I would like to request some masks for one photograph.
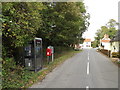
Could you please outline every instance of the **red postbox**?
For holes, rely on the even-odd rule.
[[[46,52],[46,56],[51,56],[52,54],[52,49],[48,48],[47,48]]]

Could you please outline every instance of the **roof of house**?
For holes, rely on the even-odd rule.
[[[111,39],[111,42],[118,41],[120,41],[120,31],[119,29],[115,36]]]
[[[91,39],[85,39],[84,42],[91,42]]]
[[[110,42],[111,38],[110,40],[109,35],[105,34],[103,39],[100,40],[100,42],[102,42],[106,43]]]
[[[110,42],[110,40],[101,40],[101,42]]]

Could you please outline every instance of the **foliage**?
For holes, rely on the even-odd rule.
[[[119,58],[120,57],[119,52],[112,52],[112,57],[117,58]]]
[[[53,46],[54,48],[54,59],[56,59],[60,57],[66,53],[67,52],[73,50],[73,48],[69,47],[65,46],[67,47],[63,46]],[[43,63],[46,64],[47,62],[46,49],[48,47],[44,47],[43,50],[43,55],[44,59],[43,57]]]
[[[97,40],[94,40],[91,44],[92,47],[94,48],[98,47],[98,45]]]
[[[68,51],[65,46],[69,47],[72,44],[79,43],[82,38],[82,34],[86,29],[89,25],[88,18],[89,20],[89,14],[86,14],[86,10],[83,2],[58,2],[54,3],[48,2],[2,2],[2,16],[0,16],[0,20],[2,23],[2,47],[3,53],[2,51],[3,61],[3,73],[2,71],[3,77],[3,88],[13,88],[24,87],[28,82],[35,74],[25,70],[24,68],[19,65],[16,65],[17,61],[16,56],[19,56],[19,54],[23,49],[25,45],[36,37],[44,39],[43,40],[43,47],[45,47],[49,45],[57,46],[61,46],[65,47],[62,52],[59,49],[58,52],[60,51],[60,56],[63,52]],[[58,49],[57,47],[56,50]]]
[[[2,9],[3,19],[2,17],[3,21],[2,36],[3,44],[4,49],[5,47],[5,51],[6,51],[12,55],[14,51],[12,50],[17,47],[24,46],[26,43],[34,38],[37,31],[40,26],[41,22],[41,14],[39,13],[42,8],[42,4],[40,3],[36,3],[20,2],[22,3],[18,2],[14,2],[10,3],[6,2],[3,2],[2,5],[3,6]]]
[[[89,14],[86,14],[86,10],[83,2],[58,2],[54,3],[48,2],[24,2],[3,2],[2,5],[3,6],[2,9],[3,16],[2,17],[3,26],[2,31],[3,44],[4,52],[3,50],[3,55],[9,57],[13,57],[15,52],[16,48],[21,47],[25,45],[35,37],[39,37],[43,39],[43,45],[45,46],[52,45],[56,45],[68,46],[71,44],[79,43],[82,38],[82,34],[86,29],[89,25],[88,18],[89,20]]]
[[[38,32],[37,37],[42,37],[47,45],[51,44],[52,45],[68,45],[72,44],[77,43],[80,41],[82,34],[86,29],[89,26],[85,23],[88,23],[87,18],[88,20],[88,15],[85,15],[86,11],[83,3],[82,2],[78,3],[72,3],[68,2],[70,3],[64,2],[58,2],[54,3],[43,3],[46,8],[43,10],[42,11],[42,21],[43,21],[42,25],[43,25]]]
[[[22,67],[18,65],[17,66],[13,58],[4,58],[7,60],[3,60],[2,77],[2,87],[3,89],[8,88],[27,88],[34,83],[43,79],[45,78],[43,77],[45,77],[47,73],[51,72],[56,66],[62,63],[68,58],[72,56],[76,53],[79,53],[72,50],[69,48],[68,47],[68,51],[58,50],[60,51],[62,55],[58,55],[60,56],[58,57],[53,61],[55,62],[52,62],[48,65],[44,67],[47,68],[35,73],[30,71],[24,70],[26,69]]]
[[[105,34],[109,35],[110,40],[111,39],[115,36],[117,31],[116,27],[118,24],[114,19],[110,19],[108,23],[104,26],[101,26],[101,28],[97,30],[95,39],[96,39],[97,44],[101,43],[99,42],[101,38],[102,39],[103,38]]]
[[[2,76],[2,88],[19,88],[25,85],[31,77],[33,73],[28,71],[24,70],[24,68],[15,64],[14,60],[11,58],[6,58],[6,60],[3,60]]]

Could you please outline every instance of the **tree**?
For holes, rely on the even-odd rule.
[[[82,33],[85,31],[89,24],[88,21],[89,15],[86,14],[86,10],[83,2],[58,2],[53,3],[49,2],[31,2],[33,3],[27,2],[3,2],[2,5],[3,17],[2,15],[3,26],[2,31],[3,37],[3,52],[7,52],[2,55],[5,56],[13,57],[16,49],[17,48],[25,46],[28,42],[32,40],[36,37],[38,37],[42,38],[44,42],[43,42],[45,46],[50,45],[56,45],[68,46],[71,44],[75,44],[80,42],[81,39],[82,41]]]
[[[4,19],[2,31],[3,49],[6,53],[7,51],[7,55],[5,56],[13,56],[13,55],[15,48],[20,47],[25,45],[28,41],[33,40],[33,39],[35,36],[37,31],[40,26],[41,22],[41,14],[39,13],[41,9],[42,10],[43,6],[42,8],[42,3],[37,3],[21,2],[13,2],[9,3],[6,2],[2,3],[2,8],[3,18],[1,19]]]
[[[92,47],[94,48],[98,47],[98,43],[97,40],[94,40],[92,43]]]
[[[108,37],[112,39],[115,35],[117,31],[116,27],[118,24],[114,19],[110,19],[108,23],[104,26],[101,26],[101,28],[97,30],[95,39],[96,39],[97,44],[101,43],[99,42],[101,38],[102,39],[106,33],[108,35],[110,36]]]
[[[82,2],[76,3],[66,2],[62,3],[64,2],[57,2],[55,3],[42,3],[44,4],[46,8],[42,11],[42,18],[43,24],[41,25],[43,25],[38,32],[37,36],[41,36],[44,37],[44,41],[46,41],[48,46],[48,44],[59,45],[68,45],[76,43],[78,43],[78,40],[79,42],[82,36],[82,33],[85,31],[88,26],[88,20],[87,22],[88,17],[89,16],[85,15],[86,11],[83,3]]]

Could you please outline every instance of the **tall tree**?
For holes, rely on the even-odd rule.
[[[11,55],[9,56],[13,55],[14,50],[16,47],[20,47],[26,44],[26,43],[34,38],[39,27],[40,27],[41,21],[41,16],[39,12],[40,12],[41,9],[42,11],[43,6],[42,8],[42,3],[38,3],[22,2],[13,2],[9,3],[7,2],[3,2],[2,4],[3,8],[2,6],[3,19],[4,19],[2,31],[3,45],[3,50],[6,51],[8,56]]]
[[[47,2],[42,3],[38,2],[31,2],[33,3],[27,2],[4,2],[2,3],[3,9],[2,7],[3,15],[2,21],[4,21],[3,24],[2,33],[3,31],[3,51],[7,52],[7,56],[12,56],[14,52],[17,47],[21,47],[27,44],[28,41],[33,40],[34,37],[39,37],[43,38],[44,44],[45,45],[67,45],[67,46],[71,44],[79,43],[80,40],[82,36],[82,33],[85,31],[89,24],[88,25],[88,21],[89,15],[86,14],[86,10],[83,2],[58,2],[55,3]]]
[[[37,33],[37,37],[38,35],[39,37],[41,32],[41,36],[45,38],[44,39],[48,42],[49,45],[49,43],[55,45],[67,45],[71,44],[76,43],[81,39],[82,34],[86,29],[88,26],[88,20],[87,22],[88,16],[84,13],[86,13],[86,11],[83,3],[82,2],[76,3],[66,2],[62,3],[64,2],[58,2],[54,3],[44,3],[45,7],[46,7],[42,12],[43,16],[42,20],[44,21],[42,25],[43,25],[42,29],[41,27],[38,34]]]
[[[99,44],[100,39],[102,39],[106,33],[108,35],[110,36],[108,37],[112,39],[115,35],[117,31],[116,25],[117,27],[118,23],[113,19],[110,19],[106,25],[105,26],[101,26],[101,28],[97,30],[95,39],[96,39],[97,44]]]

